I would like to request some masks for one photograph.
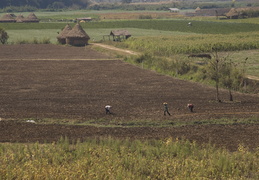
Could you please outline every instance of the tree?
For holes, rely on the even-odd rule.
[[[213,56],[213,57],[209,62],[207,66],[207,75],[211,80],[215,81],[216,93],[216,101],[221,102],[220,98],[219,97],[219,88],[220,80],[222,75],[221,71],[224,64],[225,58],[221,58],[218,56],[218,52],[221,50],[222,46],[221,44],[214,44],[211,49]]]
[[[7,41],[9,37],[6,31],[0,27],[0,42],[3,44],[5,44]]]

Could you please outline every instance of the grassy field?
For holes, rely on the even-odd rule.
[[[8,43],[12,44],[18,42],[22,40],[26,40],[31,41],[36,38],[36,39],[40,39],[49,38],[51,43],[55,44],[57,41],[56,37],[58,34],[58,32],[61,32],[61,28],[59,29],[42,29],[44,30],[38,29],[31,29],[11,30],[7,30],[9,36]],[[150,30],[135,28],[127,28],[128,31],[136,37],[139,37],[150,36],[154,37],[158,35],[165,35],[169,36],[182,35],[193,34],[195,33],[175,32],[168,31],[154,30]],[[90,37],[90,41],[98,41],[103,40],[103,36],[105,35],[109,35],[112,30],[114,30],[114,28],[100,28],[96,29],[90,28],[83,28]],[[65,26],[64,23],[63,26]],[[73,26],[73,24],[70,25]]]
[[[250,152],[247,148],[240,144],[237,151],[232,153],[222,149],[218,149],[209,144],[200,146],[193,142],[171,138],[160,140],[149,140],[143,141],[126,139],[124,140],[117,140],[112,138],[100,139],[90,139],[82,143],[80,141],[70,144],[68,138],[62,137],[59,142],[48,144],[41,144],[37,143],[31,144],[0,144],[0,179],[96,179],[134,179],[138,180],[147,179],[259,179],[257,168],[259,164],[258,151]]]

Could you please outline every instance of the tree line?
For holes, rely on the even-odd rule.
[[[46,9],[50,8],[59,9],[67,8],[76,6],[82,8],[83,8],[87,7],[90,3],[90,1],[88,0],[49,0],[18,0],[20,1],[14,0],[1,0],[0,3],[0,8],[2,9],[8,7],[16,7],[29,6],[34,7],[40,9]]]

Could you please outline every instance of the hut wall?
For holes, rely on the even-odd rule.
[[[59,43],[62,44],[66,44],[66,39],[64,38],[57,38]]]
[[[17,20],[8,20],[0,19],[0,22],[5,23],[17,22],[15,21]]]
[[[88,39],[86,38],[78,38],[70,37],[72,38],[68,37],[66,39],[66,44],[72,45],[75,46],[83,46],[88,44]]]

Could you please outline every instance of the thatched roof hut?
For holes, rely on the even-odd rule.
[[[35,14],[34,13],[30,13],[27,18],[24,19],[23,22],[39,22],[39,20]]]
[[[17,20],[15,21],[19,23],[23,22],[24,18],[25,17],[21,14],[17,16],[15,20]]]
[[[235,10],[237,9],[233,8],[227,13],[226,12],[226,17],[230,19],[237,19],[239,15],[239,13]]]
[[[129,30],[112,30],[110,33],[111,36],[113,36],[113,40],[116,41],[120,41],[122,39],[127,39],[132,36],[131,35],[128,31]]]
[[[68,33],[72,30],[72,28],[68,23],[59,34],[57,37],[58,42],[62,44],[66,44],[66,37]]]
[[[0,20],[0,22],[16,22],[16,21],[13,15],[9,14],[5,14],[5,16],[4,14]]]
[[[178,13],[180,10],[177,8],[169,8],[169,11],[174,13]]]
[[[213,8],[209,9],[201,9],[197,11],[195,11],[195,16],[224,16],[231,10],[228,8]]]
[[[66,36],[66,44],[77,46],[83,46],[88,44],[88,41],[90,38],[88,35],[83,29],[79,23],[77,23],[73,28]]]
[[[198,6],[195,10],[195,12],[200,11],[202,9],[199,7]]]

